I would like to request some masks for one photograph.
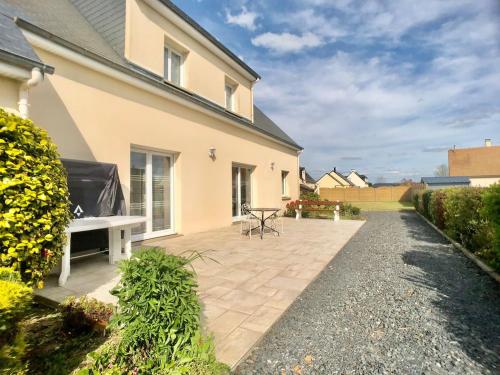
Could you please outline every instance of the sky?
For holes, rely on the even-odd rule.
[[[483,146],[485,138],[491,138],[494,145],[500,145],[500,0],[389,0],[385,1],[349,0],[177,0],[173,1],[262,76],[254,88],[255,103],[302,147],[301,164],[316,178],[335,167],[344,173],[354,169],[367,176],[371,182],[399,181],[404,178],[419,180],[423,176],[433,176],[436,166],[447,163],[447,150],[453,147]]]

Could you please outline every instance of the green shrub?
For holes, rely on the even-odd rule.
[[[483,255],[491,266],[500,272],[500,184],[496,184],[491,186],[483,193],[484,213],[491,223],[495,234],[495,238],[494,243],[490,251]]]
[[[92,330],[103,331],[107,325],[113,312],[113,305],[104,303],[99,301],[94,298],[84,296],[79,298],[69,297],[60,305],[63,321],[63,327],[66,331],[79,334],[94,331]]]
[[[312,192],[307,192],[309,193],[301,193],[300,195],[300,199],[303,200],[320,201],[321,201],[320,195],[316,193]]]
[[[413,204],[415,209],[416,210],[420,212],[420,195],[418,192],[414,194],[412,200],[413,200]]]
[[[21,282],[20,276],[14,271],[8,268],[0,268],[0,348],[7,344],[10,344],[14,342],[18,332],[18,322],[28,309],[32,298],[32,289]]]
[[[445,212],[445,232],[452,238],[459,242],[469,250],[475,252],[491,247],[493,240],[493,232],[492,227],[487,217],[484,213],[483,204],[482,190],[478,188],[465,188],[460,189],[452,189],[446,190],[446,198],[444,202]]]
[[[361,209],[358,207],[351,205],[353,204],[348,203],[344,203],[340,205],[340,215],[343,216],[353,217],[358,216],[360,215]]]
[[[66,237],[65,231],[70,219],[68,194],[66,173],[61,163],[55,146],[44,131],[30,121],[0,110],[0,266],[9,267],[19,272],[23,280],[30,285],[37,284],[41,287],[43,278],[60,259]]]
[[[421,212],[425,217],[430,219],[431,218],[430,213],[430,204],[433,193],[433,191],[431,190],[426,190],[422,193],[421,200]]]
[[[189,265],[198,255],[187,258],[168,255],[160,248],[140,250],[130,259],[119,264],[122,274],[120,282],[112,292],[118,299],[118,310],[111,320],[111,324],[118,338],[114,344],[108,346],[95,355],[95,363],[83,373],[94,374],[107,373],[112,374],[127,373],[186,374],[217,374],[227,370],[226,366],[216,361],[211,339],[204,338],[201,333],[200,320],[201,309],[196,292],[197,285]],[[212,372],[203,372],[202,369],[211,369]]]
[[[439,229],[445,229],[445,209],[444,202],[446,198],[446,191],[442,190],[438,190],[433,192],[430,199],[429,209],[430,219]]]

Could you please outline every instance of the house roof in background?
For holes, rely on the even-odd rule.
[[[308,183],[315,184],[316,182],[316,181],[307,171],[305,167],[298,167],[301,175],[303,170],[305,173],[305,182]]]
[[[466,176],[444,176],[440,177],[422,177],[421,182],[430,185],[454,185],[452,184],[460,185],[464,184],[466,185],[470,184],[470,178]]]
[[[116,32],[106,32],[102,24],[105,20],[100,17],[96,17],[86,6],[91,3],[103,10],[102,3],[110,3],[103,11],[110,16],[115,14],[113,9],[120,14],[120,0],[108,0],[104,1],[90,0],[2,0],[0,12],[6,20],[6,28],[12,33],[22,36],[27,44],[23,49],[34,51],[24,37],[19,29],[24,29],[41,36],[51,41],[132,76],[201,106],[286,144],[298,150],[303,149],[277,125],[258,108],[254,106],[254,122],[226,110],[217,104],[192,92],[164,81],[163,78],[126,60],[117,46],[121,37],[116,26],[116,20],[110,21],[112,28]],[[181,11],[168,1],[160,0],[163,4]],[[1,33],[0,40],[4,39],[5,34]]]
[[[338,172],[334,169],[328,173],[333,179],[339,181],[337,182],[341,182],[338,180],[341,180],[351,186],[353,185],[352,182],[347,179],[347,177],[342,174]]]

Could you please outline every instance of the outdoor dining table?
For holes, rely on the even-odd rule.
[[[262,240],[263,238],[264,228],[267,228],[271,230],[271,231],[280,235],[279,231],[275,230],[275,229],[270,227],[265,224],[268,219],[270,218],[280,210],[280,208],[249,208],[248,210],[250,211],[251,215],[255,217],[260,223],[259,228],[260,226],[260,235]],[[251,230],[256,229],[257,227],[253,228],[249,229]],[[271,213],[266,215],[266,213],[270,213],[269,212]]]

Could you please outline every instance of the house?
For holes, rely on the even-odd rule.
[[[350,187],[354,185],[344,176],[340,173],[335,168],[331,171],[326,173],[319,179],[316,182],[318,189],[325,188],[341,188]]]
[[[460,149],[455,148],[448,151],[449,176],[469,176],[471,186],[480,187],[486,187],[492,184],[500,182],[500,146],[493,146],[490,138],[486,139],[483,147],[466,148]]]
[[[300,193],[308,193],[315,192],[317,187],[316,182],[312,176],[306,171],[305,167],[299,167],[300,189]]]
[[[46,129],[65,159],[115,164],[117,168],[128,214],[146,216],[147,223],[133,231],[133,241],[180,233],[191,233],[229,225],[240,218],[241,203],[267,207],[285,206],[284,198],[299,199],[299,154],[303,149],[254,104],[254,87],[261,76],[169,0],[3,0],[0,4],[0,106],[32,120]]]
[[[422,177],[421,182],[424,185],[426,189],[435,190],[447,188],[458,187],[467,187],[471,185],[471,182],[469,178],[465,176],[453,176],[455,177],[447,176],[442,177]]]
[[[364,175],[358,174],[356,170],[353,169],[346,178],[351,182],[354,186],[364,188],[369,186],[368,180],[366,176]]]

